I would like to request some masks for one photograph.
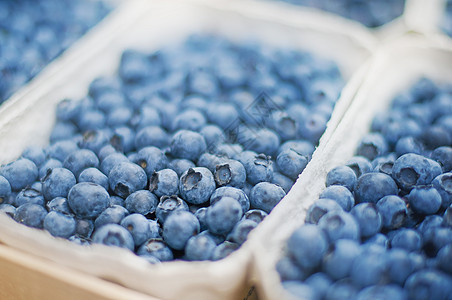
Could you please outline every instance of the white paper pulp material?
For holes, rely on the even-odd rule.
[[[321,143],[326,143],[348,107],[362,79],[367,65],[363,63],[369,56],[376,43],[373,37],[366,31],[350,23],[330,18],[326,15],[300,10],[296,12],[279,6],[251,1],[207,1],[132,1],[73,47],[0,108],[0,140],[2,147],[0,163],[4,164],[16,159],[27,145],[46,145],[54,122],[56,103],[65,98],[78,99],[86,95],[89,83],[98,76],[114,74],[123,50],[130,48],[151,52],[169,44],[180,42],[193,33],[216,33],[237,42],[255,40],[277,46],[304,49],[335,60],[348,83],[337,105]],[[151,265],[127,250],[99,245],[84,247],[73,244],[67,241],[53,238],[46,232],[25,227],[1,214],[0,219],[0,241],[10,246],[57,263],[116,282],[135,290],[165,299],[239,299],[245,296],[249,283],[252,244],[248,242],[227,258],[218,262],[171,262],[158,265]],[[303,190],[298,182],[293,189],[292,197],[303,197],[293,194]],[[281,202],[293,202],[289,197]]]
[[[369,130],[371,122],[376,113],[387,110],[392,100],[398,93],[410,88],[420,77],[425,76],[439,83],[447,82],[452,84],[452,48],[447,48],[440,45],[432,46],[432,42],[419,36],[415,37],[408,36],[395,44],[389,45],[376,53],[371,61],[371,65],[364,81],[356,95],[349,109],[327,143],[321,145],[314,155],[311,162],[300,176],[297,183],[280,204],[250,236],[249,242],[253,244],[254,257],[254,279],[260,299],[293,299],[290,295],[283,290],[279,277],[275,269],[275,264],[284,255],[286,240],[294,230],[304,223],[306,212],[310,205],[319,198],[320,194],[325,187],[325,183],[327,172],[336,166],[343,165],[352,157],[361,139]]]

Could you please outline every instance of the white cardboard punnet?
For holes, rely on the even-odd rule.
[[[324,148],[351,102],[368,66],[365,62],[370,56],[377,43],[371,34],[355,24],[322,14],[303,10],[294,10],[274,4],[255,1],[137,1],[131,2],[81,40],[0,108],[0,141],[3,147],[0,157],[0,163],[4,164],[16,159],[28,144],[46,145],[54,122],[56,103],[65,98],[77,99],[86,95],[89,83],[98,76],[114,74],[123,50],[130,48],[151,52],[169,44],[182,41],[188,36],[195,33],[212,33],[224,36],[236,42],[253,40],[272,45],[308,50],[337,62],[347,84],[337,105],[321,142],[320,149]],[[151,265],[127,250],[97,245],[82,247],[60,239],[52,238],[47,232],[33,229],[18,224],[6,216],[0,215],[0,241],[6,245],[65,266],[109,280],[140,292],[165,299],[239,299],[246,295],[250,282],[252,243],[247,242],[237,251],[225,259],[217,262],[188,262],[178,261],[155,265]],[[304,192],[303,181],[299,180],[290,193],[281,203],[281,207],[285,207]],[[323,175],[324,169],[316,171]]]
[[[283,256],[286,240],[295,229],[303,224],[307,210],[312,203],[318,199],[320,194],[325,187],[325,183],[327,172],[336,166],[343,165],[352,157],[361,139],[369,130],[372,120],[376,113],[386,110],[394,97],[399,93],[409,88],[420,78],[425,76],[439,83],[447,83],[452,84],[452,48],[445,47],[439,43],[435,45],[428,39],[421,36],[413,36],[407,35],[398,42],[386,46],[377,51],[370,62],[370,66],[364,80],[351,105],[330,139],[319,147],[310,163],[300,176],[297,183],[281,204],[250,236],[249,242],[253,244],[254,271],[253,276],[259,296],[263,299],[291,299],[290,295],[283,290],[275,266],[276,262]]]

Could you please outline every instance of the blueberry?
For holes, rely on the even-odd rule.
[[[13,204],[17,207],[23,204],[28,203],[32,203],[44,206],[45,201],[43,196],[41,192],[37,190],[30,188],[25,188],[18,193]]]
[[[377,202],[377,206],[378,210],[382,217],[383,223],[383,228],[390,229],[396,229],[403,225],[407,217],[407,208],[405,202],[399,197],[394,195],[390,195],[382,198]]]
[[[433,187],[437,190],[441,197],[441,205],[444,209],[445,208],[449,207],[452,203],[452,173],[445,173],[435,177],[435,178],[432,182]]]
[[[264,128],[260,128],[252,132],[246,141],[241,142],[246,148],[257,153],[262,153],[271,156],[276,155],[277,151],[280,146],[280,139],[278,135],[273,131],[269,129]]]
[[[380,233],[377,233],[369,238],[363,243],[369,245],[375,244],[384,248],[388,248],[389,244],[389,241],[385,234]]]
[[[171,139],[170,144],[171,153],[174,157],[196,161],[202,153],[204,153],[207,147],[203,136],[197,132],[186,130],[181,130],[176,132]]]
[[[326,236],[319,227],[310,224],[306,224],[295,230],[291,235],[287,243],[287,250],[289,255],[294,258],[297,264],[304,269],[313,269],[320,265],[322,259],[328,249],[329,244]]]
[[[207,229],[206,217],[207,213],[207,207],[202,207],[198,209],[197,209],[194,214],[197,218],[200,224],[200,231],[203,231]]]
[[[8,198],[12,191],[11,190],[11,186],[9,182],[5,177],[1,176],[0,177],[0,203],[4,203],[7,198]]]
[[[298,299],[314,300],[318,299],[316,293],[313,288],[306,284],[298,281],[283,281],[282,285],[286,291],[290,293],[292,297],[296,297]]]
[[[354,206],[355,202],[355,200],[352,193],[346,187],[338,185],[330,185],[323,191],[322,192],[319,197],[320,199],[325,198],[334,200],[346,211],[350,211],[353,206]]]
[[[46,207],[49,212],[54,210],[68,215],[72,214],[72,212],[67,202],[67,199],[62,197],[57,197],[46,203]]]
[[[159,149],[155,147],[145,147],[138,151],[136,159],[132,161],[143,168],[147,175],[147,176],[151,176],[154,172],[166,168],[168,162],[167,158],[163,152]]]
[[[439,147],[444,146],[449,146],[452,142],[452,137],[448,131],[444,128],[435,124],[424,129],[421,135],[421,138],[423,143],[427,148],[432,150]]]
[[[192,161],[185,159],[175,159],[170,162],[169,161],[168,167],[176,172],[179,178],[185,171],[186,171],[191,168],[197,167],[196,166]],[[199,164],[198,162],[198,166],[203,166]]]
[[[293,140],[297,135],[297,124],[296,120],[291,117],[287,112],[283,111],[276,111],[271,114],[268,126],[273,130],[279,135],[282,140]]]
[[[390,176],[392,175],[392,169],[396,158],[394,154],[392,153],[386,156],[384,156],[378,157],[372,161],[373,171],[383,173]]]
[[[416,229],[416,230],[422,234],[426,232],[425,231],[429,229],[429,228],[440,227],[443,225],[443,218],[437,215],[428,215],[430,216],[426,216],[422,222],[420,223]]]
[[[217,200],[214,204],[208,208],[206,215],[206,224],[209,231],[215,234],[220,234],[225,235],[229,233],[239,221],[243,214],[242,209],[239,203],[236,199],[230,197],[224,196]]]
[[[126,229],[121,226],[117,224],[107,224],[97,229],[93,234],[93,238],[92,239],[93,243],[98,243],[110,246],[122,247],[128,249],[132,251],[134,250],[134,243],[132,235]]]
[[[357,181],[357,177],[353,169],[347,166],[338,166],[329,171],[327,175],[326,182],[326,186],[337,185],[345,186],[346,187],[351,191],[353,191],[356,185]]]
[[[149,190],[159,197],[166,195],[168,196],[173,195],[177,195],[178,193],[179,180],[178,176],[176,172],[170,169],[163,169],[153,173],[150,178]]]
[[[117,195],[123,198],[127,197],[134,192],[145,188],[147,183],[147,177],[145,171],[139,166],[135,164],[126,162],[122,162],[114,166],[108,174],[109,182],[110,189]]]
[[[220,260],[228,256],[233,252],[238,249],[240,245],[237,244],[232,242],[226,241],[216,246],[213,253],[211,259],[211,260],[215,261]]]
[[[445,272],[447,272],[449,275],[452,274],[452,244],[448,244],[440,249],[437,255],[437,259],[439,268]]]
[[[197,235],[190,238],[187,242],[185,249],[185,255],[187,260],[192,261],[197,261],[210,260],[216,247],[216,243],[208,236],[204,235]]]
[[[388,267],[387,273],[390,281],[398,284],[403,285],[406,280],[415,270],[415,265],[410,257],[408,252],[399,248],[394,249],[390,249],[387,253]]]
[[[164,261],[169,261],[174,259],[174,255],[173,255],[172,251],[162,239],[149,239],[149,240],[144,243],[144,244],[140,246],[137,252],[138,255],[143,257],[152,256],[158,259],[163,262]]]
[[[339,239],[345,239],[358,240],[360,234],[359,227],[352,215],[341,210],[339,211],[333,211],[329,212],[320,218],[318,222],[318,226],[323,229],[330,242],[333,242]]]
[[[128,153],[134,149],[135,132],[130,127],[124,126],[122,126],[120,127],[115,128],[113,134],[110,139],[110,144],[116,149],[124,153]]]
[[[9,204],[0,204],[0,212],[4,213],[12,218],[14,218],[15,212],[16,214],[16,209],[13,205]]]
[[[441,206],[442,199],[440,194],[435,188],[427,186],[415,186],[410,192],[407,196],[408,201],[413,211],[419,214],[428,215],[434,214],[438,211]]]
[[[77,236],[84,238],[89,238],[93,232],[94,228],[94,223],[92,220],[86,219],[76,219],[76,230],[75,232]]]
[[[225,162],[215,165],[214,177],[216,182],[218,186],[222,186],[227,185],[240,188],[245,184],[246,178],[246,172],[245,168],[239,161],[233,160],[229,160]]]
[[[197,166],[202,167],[208,168],[212,173],[214,173],[217,165],[226,163],[229,159],[226,156],[208,153],[206,152],[201,155],[198,160],[197,165]]]
[[[178,114],[174,119],[172,125],[172,131],[182,130],[199,131],[206,123],[206,119],[202,112],[195,109],[188,109],[178,113]]]
[[[318,113],[313,113],[305,117],[307,118],[303,122],[299,123],[299,127],[298,132],[301,137],[313,143],[313,144],[317,144],[320,138],[324,132],[326,128],[327,122],[328,121],[326,117]]]
[[[365,157],[370,160],[374,160],[376,157],[384,155],[387,151],[388,147],[384,138],[381,134],[377,133],[369,133],[363,137],[356,151],[357,155]]]
[[[235,242],[239,244],[243,244],[247,238],[250,232],[256,227],[257,227],[258,223],[255,222],[250,220],[245,219],[244,221],[243,219],[236,223],[236,224],[228,236],[227,239],[231,241]]]
[[[110,223],[119,224],[129,213],[129,211],[125,208],[121,206],[117,205],[112,205],[104,210],[95,220],[94,223],[95,228],[97,229],[106,224],[112,224]]]
[[[409,299],[419,300],[428,299],[447,299],[450,294],[451,281],[450,277],[439,271],[426,269],[417,272],[411,275],[407,280],[404,287],[408,295]]]
[[[178,211],[170,214],[165,221],[163,228],[163,237],[166,243],[172,248],[178,250],[184,249],[187,242],[189,238],[199,233],[200,227],[199,223],[197,219],[192,213],[185,211]]]
[[[143,128],[138,131],[135,137],[134,143],[136,149],[140,149],[145,147],[152,146],[159,148],[163,148],[167,146],[169,142],[169,137],[167,132],[162,128],[158,126],[148,126]]]
[[[258,224],[263,221],[263,220],[268,214],[262,210],[256,209],[252,209],[245,212],[242,218],[242,220],[250,220]]]
[[[14,217],[15,221],[16,221],[30,227],[33,227],[42,229],[45,216],[47,215],[46,209],[41,205],[36,204],[32,203],[26,203],[16,208]]]
[[[434,227],[427,230],[423,233],[422,238],[424,243],[423,245],[423,249],[427,256],[433,257],[437,255],[437,252],[443,247],[448,244],[452,243],[452,228]]]
[[[100,165],[100,169],[102,173],[108,176],[111,170],[117,165],[123,162],[129,162],[128,158],[123,154],[122,153],[114,152],[104,158]]]
[[[99,165],[99,160],[94,152],[86,149],[82,149],[76,151],[72,153],[65,159],[63,163],[63,167],[70,170],[77,178],[83,170],[87,168],[92,167],[97,168]]]
[[[91,130],[83,133],[82,140],[79,145],[82,148],[90,150],[94,152],[94,153],[98,153],[102,147],[103,147],[109,143],[109,140],[111,136],[111,132],[108,130]]]
[[[179,184],[179,192],[183,199],[189,203],[194,204],[201,204],[207,201],[215,190],[215,182],[214,177],[210,171],[206,168],[202,167],[198,167],[194,168],[190,168],[181,176]]]
[[[239,118],[239,114],[236,108],[233,104],[220,102],[221,103],[216,103],[209,106],[206,113],[208,119],[211,123],[215,124],[221,128],[226,129],[232,124]]]
[[[328,300],[353,299],[358,293],[358,288],[352,284],[352,282],[348,279],[343,279],[333,283],[327,290],[326,292],[325,299]]]
[[[359,226],[361,235],[364,238],[372,236],[379,232],[381,230],[383,221],[381,216],[375,204],[371,203],[360,203],[352,208],[351,213],[353,215]]]
[[[283,199],[286,194],[281,187],[271,183],[267,182],[260,182],[253,187],[251,191],[250,197],[250,201],[251,207],[263,210],[268,213]]]
[[[421,235],[416,231],[412,229],[400,229],[392,238],[390,242],[392,248],[401,248],[409,252],[416,251],[420,250],[422,246],[422,242]]]
[[[144,216],[140,214],[135,213],[129,215],[125,217],[120,221],[120,225],[122,226],[130,232],[133,238],[135,246],[138,247],[148,240],[151,236],[150,225],[149,220],[144,217]],[[155,233],[152,238],[156,238]]]
[[[35,164],[31,160],[24,158],[19,159],[6,165],[1,168],[1,175],[8,180],[11,186],[12,190],[19,191],[27,186],[32,184],[33,182],[37,180],[38,176],[38,170]]]
[[[366,173],[359,177],[357,184],[355,188],[355,198],[358,203],[365,202],[377,203],[377,201],[384,197],[388,195],[397,195],[398,191],[398,188],[391,176],[381,173]]]
[[[351,273],[350,277],[354,285],[360,288],[378,284],[383,283],[385,278],[384,276],[387,271],[388,267],[388,263],[387,256],[382,253],[363,250],[354,260],[352,264]]]
[[[108,189],[108,177],[102,173],[99,169],[95,168],[87,168],[80,173],[78,180],[78,182],[90,182],[95,183],[100,185],[106,189]]]
[[[56,197],[62,197],[66,198],[70,189],[76,184],[76,179],[73,173],[69,170],[65,168],[53,168],[47,172],[46,176],[42,180],[42,193],[46,200],[49,201]]]
[[[436,162],[420,155],[414,154],[405,154],[398,158],[395,162],[393,167],[392,176],[400,187],[405,190],[410,190],[413,186],[418,185],[423,185],[430,184],[435,177],[441,174],[441,169],[440,165]]]
[[[289,192],[294,184],[294,181],[288,177],[278,172],[273,172],[273,178],[271,182],[272,183],[282,187],[286,194]]]
[[[406,299],[406,292],[400,287],[396,285],[373,285],[375,286],[370,286],[360,291],[357,295],[355,299],[357,300],[376,299],[387,299],[402,300]]]
[[[317,296],[321,299],[324,297],[329,286],[331,286],[332,282],[332,281],[326,274],[321,272],[317,272],[308,277],[305,281],[305,283],[309,285],[316,292]]]
[[[204,137],[208,151],[213,151],[220,144],[224,143],[226,140],[225,134],[221,128],[215,125],[211,125],[207,124],[200,130],[200,134]]]
[[[73,186],[69,191],[67,200],[70,208],[74,212],[77,217],[84,218],[94,218],[101,214],[110,204],[110,198],[108,193],[102,186],[92,183],[85,183],[79,183]]]
[[[68,140],[63,140],[65,141],[60,141],[53,143],[49,146],[47,148],[47,156],[54,159],[58,160],[62,162],[72,153],[78,150],[79,148],[75,142]]]
[[[298,176],[303,171],[307,164],[309,160],[309,158],[290,149],[282,151],[278,155],[276,161],[278,167],[281,173],[289,177],[290,178],[295,180]]]
[[[342,211],[343,209],[335,200],[323,198],[318,200],[310,206],[306,214],[306,223],[308,223],[317,224],[322,217],[329,212],[336,211]]]
[[[297,265],[292,257],[284,256],[277,262],[276,266],[276,270],[278,273],[280,277],[281,281],[289,281],[294,280],[301,281],[305,279],[308,275],[308,272],[302,269]]]
[[[45,216],[43,223],[43,228],[50,232],[53,236],[58,237],[68,238],[74,234],[76,230],[76,223],[75,219],[71,216],[62,213],[57,211],[51,211]]]
[[[257,184],[257,183],[266,181],[269,182],[273,179],[273,163],[271,159],[263,154],[258,155],[250,151],[246,156],[242,156],[238,159],[244,166],[246,171],[247,181],[252,184]]]
[[[322,268],[325,273],[334,280],[339,280],[348,277],[350,274],[352,264],[355,258],[361,253],[361,249],[356,241],[343,239],[340,239],[335,242],[333,246],[333,250],[329,253],[324,256],[322,264]]]
[[[452,169],[452,147],[444,146],[435,149],[431,154],[431,159],[439,163],[442,169],[443,173],[450,172]]]
[[[354,156],[347,162],[346,166],[350,167],[355,173],[356,177],[358,178],[362,176],[363,174],[368,173],[372,171],[372,166],[370,161],[366,158],[362,156]]]
[[[314,151],[314,146],[311,142],[303,140],[290,140],[285,142],[279,147],[278,154],[284,151],[288,150],[292,150],[301,155],[306,157],[309,161]]]
[[[171,195],[173,196],[162,196],[158,205],[155,212],[156,214],[157,219],[163,224],[170,213],[181,210],[184,211],[188,211],[189,209],[187,203],[183,200],[175,195]]]
[[[127,210],[131,213],[139,213],[143,215],[154,213],[159,202],[157,197],[148,190],[139,190],[134,192],[128,196],[125,200],[124,205]]]
[[[22,157],[23,157],[30,160],[39,168],[45,160],[46,156],[45,152],[44,151],[41,147],[37,146],[28,146],[22,153]]]

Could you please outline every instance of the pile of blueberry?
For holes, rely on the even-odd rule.
[[[150,54],[129,50],[123,52],[116,76],[98,78],[91,83],[87,96],[79,101],[63,100],[56,108],[57,121],[50,135],[50,145],[44,148],[33,146],[27,148],[19,159],[0,168],[0,209],[24,225],[48,230],[53,236],[66,238],[80,244],[99,243],[127,248],[152,262],[176,259],[197,260],[219,260],[238,248],[247,236],[286,194],[308,162],[329,118],[343,82],[335,64],[307,53],[252,43],[238,45],[216,36],[193,35],[184,42]]]
[[[404,10],[405,0],[337,0],[333,1],[329,0],[282,0],[293,4],[313,7],[337,14],[342,16],[359,22],[368,27],[373,28],[378,27],[385,24],[402,15]]]
[[[452,0],[447,0],[446,3],[444,14],[441,25],[443,31],[448,35],[452,37]]]
[[[353,158],[345,165],[334,168],[327,174],[326,188],[315,203],[308,209],[305,224],[293,232],[287,243],[286,255],[278,262],[277,267],[284,287],[290,292],[303,299],[327,300],[338,299],[420,299],[449,299],[452,294],[452,109],[452,86],[439,86],[423,77],[409,91],[401,93],[393,100],[391,109],[376,116],[372,123],[371,132],[362,139]]]
[[[111,9],[103,2],[91,0],[81,0],[77,1],[65,0],[42,0],[38,1],[24,0],[8,0],[0,2],[0,103],[12,95],[15,91],[38,73],[46,65],[103,18]]]

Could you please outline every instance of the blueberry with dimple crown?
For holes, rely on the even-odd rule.
[[[198,167],[194,168],[191,168],[182,174],[179,184],[179,192],[183,199],[189,203],[194,204],[201,204],[209,200],[210,197],[214,191],[216,186],[213,174],[206,168],[202,167]]]
[[[158,205],[155,212],[156,214],[157,219],[163,224],[168,216],[170,214],[176,211],[182,210],[183,211],[188,211],[189,209],[187,204],[184,200],[174,195],[170,196],[162,196]]]
[[[423,185],[430,184],[436,176],[441,175],[441,169],[440,165],[436,162],[420,155],[410,153],[400,156],[394,163],[392,172],[392,176],[396,181],[401,188],[405,190],[409,190],[416,185]]]
[[[169,196],[178,194],[179,179],[177,173],[171,169],[163,169],[153,173],[149,180],[149,190],[154,193],[158,198],[165,195]]]
[[[137,254],[140,256],[144,257],[151,256],[155,257],[161,261],[169,261],[174,259],[174,255],[173,255],[172,251],[162,239],[158,238],[156,239],[150,239],[147,241],[138,249]]]
[[[135,164],[126,162],[123,162],[118,164],[112,168],[108,175],[109,181],[109,185],[110,189],[114,191],[115,194],[123,198],[127,197],[131,194],[141,189],[144,189],[147,183],[147,177],[145,171],[139,166]]]

